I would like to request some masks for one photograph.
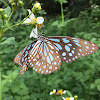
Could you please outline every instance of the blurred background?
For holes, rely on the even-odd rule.
[[[54,96],[49,96],[49,92],[54,89],[62,89],[67,90],[71,92],[72,96],[76,95],[78,96],[78,100],[100,100],[100,50],[91,55],[77,59],[77,60],[71,63],[66,63],[62,62],[62,64],[61,68],[57,71],[49,75],[48,76],[48,82],[46,75],[42,75],[37,73],[30,68],[21,76],[19,74],[21,67],[13,62],[14,61],[14,57],[26,46],[34,40],[32,37],[30,40],[29,36],[32,29],[33,28],[27,25],[21,25],[19,26],[13,27],[13,29],[7,30],[4,34],[2,38],[2,41],[0,41],[0,61],[2,84],[2,100],[45,100],[43,99],[45,95],[46,94],[48,98],[47,100],[56,100]],[[62,35],[75,37],[83,39],[88,40],[96,44],[100,47],[100,0],[62,0],[66,2],[63,3],[64,19],[64,25],[62,25],[61,6],[61,5],[58,0],[38,0],[38,2],[41,3],[42,10],[35,16],[43,16],[45,21],[44,20],[43,26],[41,30],[42,32],[44,29],[45,36],[62,36]],[[37,1],[35,0],[23,0],[23,4],[24,3],[23,7],[17,7],[9,23],[12,25],[23,20],[28,14],[27,9],[32,9],[32,5]],[[8,6],[7,5],[0,1],[0,8],[5,8]],[[10,5],[9,1],[7,0],[2,0],[4,1]],[[2,43],[5,39],[7,43]],[[60,97],[59,100],[63,100]],[[48,90],[45,92],[46,88]],[[1,29],[2,25],[0,25]]]

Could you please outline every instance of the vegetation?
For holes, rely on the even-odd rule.
[[[30,40],[29,36],[33,27],[33,26],[29,25],[25,25],[23,24],[23,20],[25,17],[29,17],[27,11],[28,8],[32,9],[32,4],[34,4],[37,2],[34,0],[22,0],[24,1],[18,0],[0,0],[0,8],[4,8],[0,10],[0,98],[2,98],[2,100],[62,100],[61,96],[50,95],[49,93],[54,89],[60,90],[59,89],[67,90],[67,94],[64,94],[64,97],[72,96],[73,98],[76,94],[78,96],[78,100],[99,100],[100,98],[100,50],[91,55],[77,59],[77,60],[71,63],[66,63],[62,62],[61,68],[57,71],[51,74],[47,75],[42,75],[37,73],[31,68],[28,69],[23,75],[19,75],[19,74],[21,67],[13,62],[14,61],[14,57],[26,46],[34,40],[32,37]],[[42,5],[42,10],[39,10],[35,11],[35,13],[36,17],[40,16],[44,17],[44,22],[42,26],[41,31],[43,31],[44,29],[45,36],[60,36],[64,35],[65,36],[70,36],[85,39],[97,44],[100,48],[100,1],[98,0],[87,0],[89,1],[83,0],[49,0],[39,0],[39,1]],[[48,5],[49,2],[49,7]],[[52,4],[52,9],[51,7]]]

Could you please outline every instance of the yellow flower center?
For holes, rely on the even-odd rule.
[[[62,96],[63,90],[63,89],[62,89],[56,92],[60,93]]]
[[[36,22],[37,28],[39,30],[42,24],[38,24],[37,22],[37,18],[35,18],[34,21],[35,24]]]
[[[66,98],[66,100],[71,100],[68,98]]]
[[[52,94],[55,94],[55,91],[52,91]]]

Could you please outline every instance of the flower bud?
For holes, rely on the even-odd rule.
[[[8,15],[6,14],[4,14],[4,18],[8,18]]]
[[[95,18],[96,22],[98,19],[99,18]]]
[[[32,9],[32,12],[34,12],[38,10],[41,10],[42,9],[40,3],[36,3],[36,5],[35,3]]]
[[[19,0],[17,3],[17,6],[22,6],[24,4],[23,1]]]
[[[76,94],[74,97],[74,100],[77,100],[78,96]]]
[[[4,11],[4,9],[2,8],[0,8],[0,13],[1,15]]]
[[[40,6],[41,8],[40,3],[37,3],[33,6],[36,8],[40,8]]]
[[[17,4],[14,2],[10,4],[13,6],[15,6]]]
[[[9,0],[9,3],[13,3],[15,1],[13,0]]]

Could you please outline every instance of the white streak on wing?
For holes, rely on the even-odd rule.
[[[43,42],[39,48],[39,53],[40,55],[43,51],[42,50],[43,46]]]
[[[47,42],[50,48],[53,49],[54,49],[54,48],[50,42],[49,41]]]
[[[40,43],[36,46],[35,51],[34,49],[32,53],[34,58],[34,56],[35,56],[38,51],[40,44]]]
[[[42,41],[38,40],[33,47],[31,51],[32,54],[34,54],[34,53],[39,46],[41,42]]]

